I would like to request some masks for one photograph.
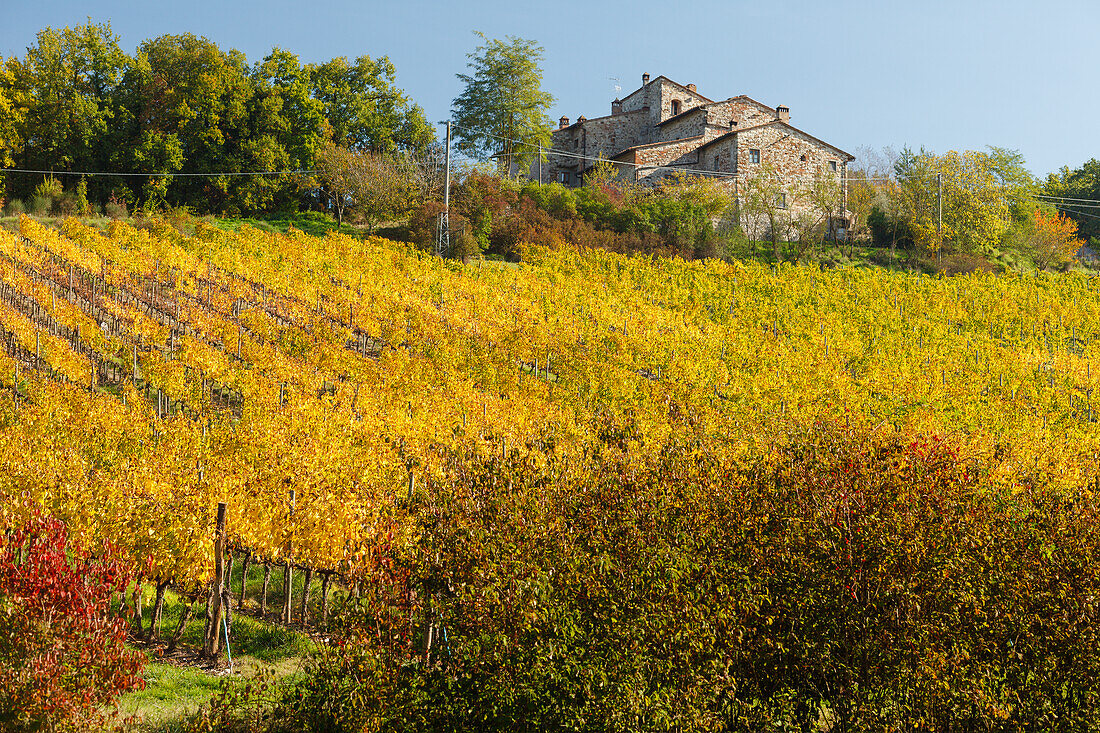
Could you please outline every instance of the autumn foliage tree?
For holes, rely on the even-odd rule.
[[[1078,236],[1078,226],[1073,220],[1060,213],[1048,217],[1038,210],[1033,213],[1033,219],[1024,236],[1022,246],[1023,251],[1030,256],[1037,269],[1046,270],[1063,266],[1071,262],[1084,243]]]
[[[95,556],[69,540],[65,525],[58,520],[38,515],[0,538],[0,682],[0,729],[7,731],[28,731],[82,728],[101,729],[110,721],[105,712],[121,692],[145,686],[142,676],[143,654],[126,648],[127,620],[111,611],[112,596],[125,590],[131,576],[111,549]]]

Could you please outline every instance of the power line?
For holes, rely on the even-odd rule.
[[[1059,206],[1055,206],[1055,208],[1064,213],[1074,214],[1078,216],[1094,219],[1100,220],[1100,215],[1087,213],[1078,211],[1071,209]]]
[[[52,175],[102,176],[111,177],[208,177],[231,176],[269,176],[303,174],[312,174],[318,172],[314,170],[260,171],[245,172],[233,171],[200,173],[196,172],[178,172],[174,173],[154,172],[141,173],[129,172],[58,171],[9,168],[0,168],[0,172],[7,173],[18,173]]]
[[[533,143],[488,133],[484,133],[487,137],[514,144],[526,146],[532,149],[541,149],[546,156],[555,156],[584,161],[597,162],[601,161],[608,162],[614,165],[631,167],[635,169],[658,170],[669,170],[697,174],[703,176],[717,178],[736,178],[739,174],[727,171],[718,171],[686,167],[677,165],[658,165],[617,161],[607,157],[589,155],[550,148],[545,148]],[[894,180],[890,178],[877,178],[855,177],[851,176],[844,178],[838,176],[837,181],[888,182]],[[806,179],[812,174],[799,174]]]
[[[1085,209],[1100,209],[1100,203],[1093,204],[1079,203],[1071,203],[1067,204],[1067,205]],[[1041,203],[1055,206],[1059,206],[1059,201],[1043,199],[1038,202]]]
[[[1073,198],[1061,196],[1055,196],[1036,194],[1034,197],[1039,199],[1057,201],[1065,201],[1073,203],[1077,203],[1100,204],[1100,200],[1096,199]]]

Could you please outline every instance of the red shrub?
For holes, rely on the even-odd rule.
[[[64,524],[55,519],[37,516],[0,539],[0,730],[52,730],[60,727],[101,727],[108,721],[102,711],[122,692],[145,686],[141,674],[144,657],[140,652],[126,648],[127,624],[122,616],[111,611],[111,595],[123,592],[131,577],[117,556],[109,549],[96,558],[69,541]]]

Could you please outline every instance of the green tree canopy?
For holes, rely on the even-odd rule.
[[[317,65],[304,65],[294,53],[278,48],[253,65],[237,50],[224,50],[208,39],[189,33],[166,35],[144,41],[132,57],[122,51],[110,25],[89,22],[81,27],[42,30],[24,56],[0,59],[0,164],[52,171],[50,187],[62,185],[82,201],[104,204],[111,195],[153,208],[182,204],[204,212],[252,212],[295,208],[303,201],[315,200],[316,193],[300,175],[237,175],[252,172],[312,170],[318,152],[327,140],[351,150],[384,153],[394,159],[397,153],[424,154],[435,137],[422,109],[395,85],[396,71],[389,59],[362,56],[353,63],[342,57]],[[28,197],[44,182],[41,175],[13,174],[4,182],[0,197]],[[63,175],[67,170],[151,175],[89,176],[79,192],[77,175]],[[211,175],[172,176],[181,173]]]
[[[553,96],[541,89],[543,49],[533,41],[512,37],[505,40],[489,39],[479,32],[478,35],[485,42],[468,55],[471,73],[457,75],[466,86],[461,95],[453,100],[452,113],[455,125],[454,136],[458,151],[474,156],[496,158],[500,171],[510,175],[528,168],[537,155],[539,145],[550,146],[552,123],[546,112],[554,101]]]
[[[310,67],[312,94],[323,105],[323,112],[331,127],[333,143],[352,149],[391,153],[398,150],[420,152],[435,138],[421,107],[411,103],[405,94],[395,86],[396,71],[389,59],[383,56],[375,60],[363,55],[353,65],[344,57],[339,57],[321,65]]]
[[[1078,224],[1079,235],[1087,239],[1100,238],[1100,210],[1093,208],[1087,201],[1100,201],[1100,160],[1093,158],[1074,170],[1064,167],[1056,173],[1050,175],[1043,186],[1043,193],[1049,196],[1077,199],[1082,201],[1063,200],[1058,202],[1058,207]]]
[[[5,88],[0,91],[0,113],[4,118],[0,123],[10,158],[23,167],[58,171],[96,167],[102,164],[109,148],[104,143],[115,117],[113,97],[129,58],[121,49],[109,23],[99,25],[89,22],[85,25],[57,30],[49,28],[40,31],[24,57],[8,59],[1,83]],[[20,193],[25,194],[37,184],[37,180],[24,177],[17,182]]]

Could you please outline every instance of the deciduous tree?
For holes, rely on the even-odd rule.
[[[1065,266],[1070,263],[1085,243],[1078,236],[1078,225],[1064,214],[1045,215],[1040,210],[1034,210],[1029,227],[1025,230],[1021,249],[1030,256],[1037,269],[1044,270]]]
[[[310,67],[310,80],[313,97],[322,103],[324,115],[331,127],[333,142],[357,150],[391,153],[398,151],[422,151],[436,137],[420,106],[411,103],[407,95],[395,85],[396,69],[386,56],[375,59],[363,55],[351,64],[346,57],[338,57],[324,64]]]
[[[468,55],[471,74],[459,74],[458,78],[465,84],[465,90],[452,102],[452,114],[456,126],[454,132],[458,150],[469,155],[495,158],[500,171],[508,175],[525,170],[538,154],[539,145],[548,146],[551,140],[552,123],[546,113],[555,98],[541,89],[543,49],[531,40],[509,37],[505,40],[489,39],[479,32],[478,35],[485,42]]]

